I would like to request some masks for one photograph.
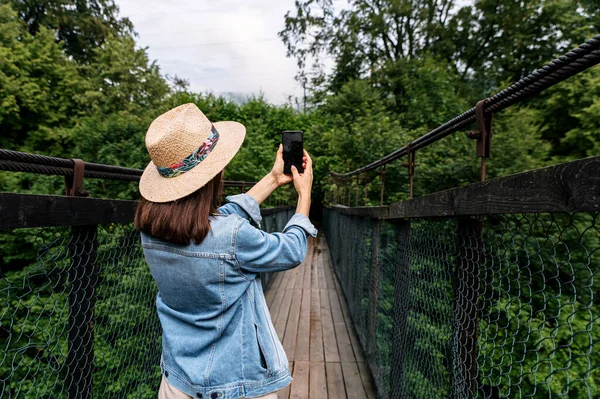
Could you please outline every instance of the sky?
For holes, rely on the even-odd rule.
[[[148,47],[147,51],[151,60],[156,60],[163,75],[176,75],[189,81],[191,92],[212,92],[216,94],[236,93],[245,96],[262,93],[268,101],[277,104],[286,103],[289,96],[302,97],[302,88],[294,79],[297,69],[296,61],[286,57],[286,48],[277,34],[284,26],[285,13],[294,8],[294,0],[220,0],[216,1],[198,0],[116,0],[121,16],[130,18],[138,35],[137,42],[140,47]]]
[[[194,92],[210,92],[220,95],[234,94],[237,99],[262,93],[270,103],[280,104],[288,102],[290,96],[302,99],[302,87],[294,78],[298,70],[296,60],[286,57],[286,47],[276,33],[283,29],[285,15],[289,10],[295,15],[294,0],[116,0],[122,16],[130,18],[138,35],[138,46],[145,47],[151,60],[156,60],[163,75],[174,76],[188,80],[190,84],[189,89]],[[347,8],[347,0],[334,0],[336,10]],[[332,61],[326,58],[320,59],[328,70],[332,67]],[[471,2],[473,0],[456,0],[456,8]]]

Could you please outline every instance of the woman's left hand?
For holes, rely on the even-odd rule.
[[[282,144],[280,144],[276,155],[276,159],[274,165],[272,169],[271,174],[279,186],[292,182],[293,180],[292,174],[287,175],[283,173],[284,168],[283,153],[283,148]],[[306,168],[306,164],[307,160],[306,157],[303,157],[303,168]]]

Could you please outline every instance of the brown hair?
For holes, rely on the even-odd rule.
[[[218,173],[212,180],[190,195],[174,201],[163,203],[157,203],[151,202],[142,197],[137,207],[134,219],[134,226],[137,230],[169,242],[187,245],[193,240],[195,244],[201,243],[211,229],[209,220],[209,216],[216,213],[221,201],[222,191],[222,173]]]

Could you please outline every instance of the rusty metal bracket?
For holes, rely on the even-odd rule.
[[[407,146],[408,156],[408,162],[403,163],[404,167],[408,168],[409,176],[409,190],[410,188],[409,197],[411,200],[413,197],[414,177],[416,162],[415,163],[416,155],[415,151],[411,149],[412,147],[410,142]]]
[[[65,176],[65,196],[78,196],[85,197],[89,196],[89,192],[83,189],[83,185],[85,168],[85,163],[80,159],[72,159],[74,163],[73,170],[74,171],[73,176]]]
[[[491,157],[492,126],[493,118],[493,114],[485,114],[485,104],[488,99],[482,99],[476,105],[476,130],[467,133],[467,137],[477,140],[476,149],[476,157],[481,157],[481,181],[485,181],[486,175],[486,159]]]

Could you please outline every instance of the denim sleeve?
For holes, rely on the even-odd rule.
[[[263,272],[284,271],[295,267],[303,261],[308,249],[308,234],[316,236],[317,231],[305,215],[293,215],[282,233],[267,233],[252,226],[247,221],[242,221],[238,230],[235,247],[236,255],[241,269],[250,272]]]
[[[225,215],[236,214],[249,221],[260,228],[262,218],[259,205],[255,199],[246,194],[235,195],[226,197],[227,203],[219,208],[218,207],[218,212]]]
[[[283,230],[284,234],[289,229],[295,227],[299,227],[303,229],[308,234],[312,236],[312,237],[316,237],[318,232],[314,225],[310,222],[309,218],[301,214],[297,213],[291,217],[286,225]]]

